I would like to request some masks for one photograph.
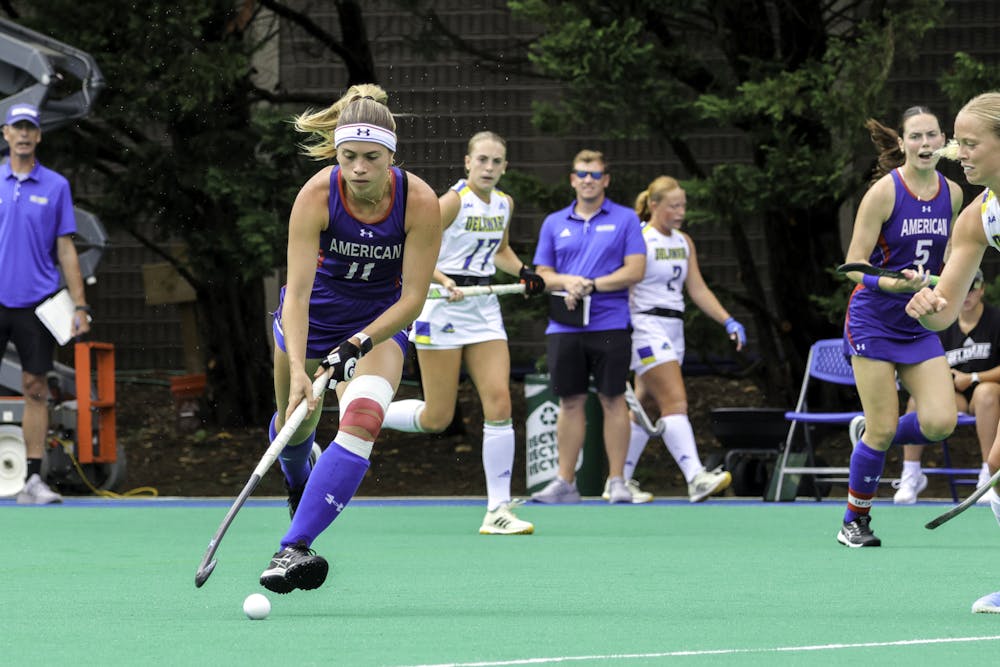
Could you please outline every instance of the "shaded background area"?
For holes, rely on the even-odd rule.
[[[236,497],[267,445],[265,427],[221,430],[195,424],[194,430],[177,418],[177,407],[162,376],[160,384],[119,382],[119,436],[126,450],[126,479],[119,492],[142,486],[153,486],[161,495]],[[406,434],[383,429],[374,448],[371,467],[358,495],[365,496],[411,496],[486,495],[481,465],[482,413],[472,382],[461,382],[458,410],[463,431],[436,435]],[[703,461],[710,466],[720,464],[726,451],[713,434],[709,420],[713,407],[761,407],[766,404],[758,388],[749,380],[708,375],[686,378],[690,407],[690,416]],[[659,496],[687,496],[686,486],[676,465],[659,439],[650,441],[635,474],[644,488]],[[511,489],[515,495],[525,495],[525,401],[522,381],[513,381],[511,387],[517,447]],[[981,461],[973,428],[959,429],[949,444],[954,466],[977,468]],[[823,436],[817,452],[828,464],[846,465],[851,447],[845,431],[841,429]],[[256,496],[285,495],[280,472],[276,465],[262,481]],[[950,498],[950,491],[943,476],[933,475],[922,498]],[[336,414],[323,418],[318,432],[324,446],[336,433]],[[901,450],[892,448],[884,476],[897,478],[901,469]],[[924,467],[940,466],[940,447],[929,447],[924,458]],[[398,398],[420,397],[419,389],[409,382],[400,388]],[[878,497],[891,499],[894,489],[883,483]],[[844,486],[833,486],[832,496],[844,496]],[[967,494],[971,487],[964,487],[960,493]]]

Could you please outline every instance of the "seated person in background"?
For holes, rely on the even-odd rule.
[[[983,272],[979,270],[963,303],[957,321],[939,333],[953,377],[957,410],[976,416],[976,429],[983,461],[977,486],[983,486],[990,478],[987,459],[998,430],[1000,419],[1000,310],[983,302],[984,286]],[[903,445],[903,472],[893,499],[895,504],[913,504],[929,482],[921,470],[922,445]],[[980,504],[988,504],[995,491],[991,490],[979,500]],[[907,410],[913,411],[915,406],[911,397]]]

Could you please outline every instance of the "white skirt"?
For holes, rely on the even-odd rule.
[[[682,364],[685,350],[684,331],[684,323],[683,319],[633,313],[631,317],[633,330],[632,337],[632,355],[630,367],[637,375],[641,375],[651,368],[672,361]]]
[[[452,349],[492,340],[507,340],[498,297],[492,294],[465,298],[461,301],[449,303],[446,299],[428,299],[410,331],[409,338],[418,349]]]

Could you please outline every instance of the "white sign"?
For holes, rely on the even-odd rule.
[[[556,477],[558,470],[558,446],[556,425],[559,411],[557,403],[547,400],[540,403],[526,418],[526,462],[527,474],[526,483],[529,493],[539,490]],[[582,448],[575,467],[577,471],[581,468],[583,460]],[[538,388],[543,391],[545,386]],[[530,390],[526,386],[526,393]]]

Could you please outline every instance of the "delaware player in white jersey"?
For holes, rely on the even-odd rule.
[[[396,401],[389,406],[383,426],[406,432],[433,433],[444,431],[453,419],[462,362],[478,390],[483,407],[484,418],[482,456],[487,488],[487,511],[480,529],[481,534],[532,534],[534,525],[515,516],[510,491],[515,446],[509,387],[510,365],[509,349],[498,298],[494,295],[464,298],[462,287],[489,284],[497,268],[521,278],[529,295],[544,291],[544,281],[524,265],[507,242],[514,200],[495,187],[507,166],[505,141],[493,132],[480,132],[471,138],[465,160],[467,175],[440,198],[443,239],[432,282],[450,291],[449,299],[428,299],[409,336],[417,348],[424,398]]]
[[[633,329],[631,369],[636,373],[635,388],[639,400],[658,415],[657,424],[666,447],[678,464],[686,480],[691,502],[700,502],[726,489],[732,481],[730,473],[719,470],[707,471],[700,460],[687,412],[687,399],[681,371],[684,353],[684,289],[704,313],[724,326],[739,350],[747,343],[745,329],[722,306],[701,275],[693,242],[690,237],[679,229],[685,218],[686,198],[676,179],[660,175],[636,199],[636,212],[645,223],[643,234],[647,247],[646,267],[643,279],[631,288],[630,309]],[[633,419],[624,475],[634,503],[649,502],[653,495],[642,491],[632,477],[638,460],[651,436]]]

